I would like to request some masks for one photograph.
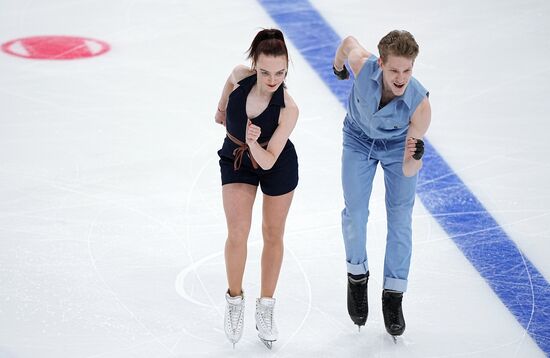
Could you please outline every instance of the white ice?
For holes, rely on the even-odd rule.
[[[259,291],[259,258],[261,247],[261,196],[256,204],[244,284],[248,299],[243,339],[233,349],[223,333],[223,312],[226,283],[223,250],[226,232],[216,151],[221,145],[225,130],[212,120],[222,87],[233,66],[245,62],[244,54],[254,34],[262,27],[277,26],[255,0],[176,1],[86,0],[27,1],[7,0],[0,1],[0,43],[32,35],[78,35],[106,41],[113,47],[108,53],[94,58],[69,61],[35,61],[0,53],[0,357],[92,357],[96,358],[143,357],[544,357],[543,353],[418,200],[414,212],[414,256],[404,306],[408,329],[396,346],[384,331],[380,303],[385,224],[383,181],[378,175],[373,193],[368,245],[371,270],[369,322],[359,334],[347,315],[345,299],[345,266],[339,219],[343,203],[340,182],[341,124],[345,111],[292,44],[288,90],[300,107],[300,119],[292,138],[300,158],[300,182],[287,224],[284,264],[276,294],[280,338],[269,352],[257,338],[253,322],[253,302]],[[380,37],[395,27],[409,29],[421,45],[414,73],[430,91],[433,114],[428,138],[465,183],[544,276],[550,280],[550,178],[547,95],[550,90],[550,3],[543,0],[518,1],[433,0],[382,2],[316,0],[311,2],[342,38],[351,33],[373,52]]]

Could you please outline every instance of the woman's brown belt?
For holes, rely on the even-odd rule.
[[[234,163],[234,170],[238,170],[241,165],[244,152],[248,152],[248,155],[251,161],[252,165],[254,169],[258,169],[259,166],[253,157],[251,151],[250,153],[249,146],[245,143],[244,143],[232,135],[227,131],[227,137],[234,143],[239,146],[233,152],[234,158],[235,156]],[[260,146],[265,149],[269,142],[265,142],[263,143],[259,143]]]

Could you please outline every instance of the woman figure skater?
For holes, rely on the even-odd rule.
[[[289,138],[296,124],[299,112],[297,106],[285,88],[285,80],[288,68],[288,52],[282,32],[276,29],[265,29],[256,34],[248,51],[251,67],[240,65],[234,68],[224,86],[214,120],[227,128],[222,148],[218,151],[221,174],[223,203],[227,224],[228,234],[225,246],[225,259],[228,284],[224,322],[226,336],[234,346],[242,336],[244,322],[245,298],[242,284],[247,254],[247,242],[251,225],[253,206],[259,184],[263,195],[262,225],[263,247],[261,262],[261,292],[256,301],[255,319],[259,337],[269,349],[279,336],[273,313],[275,302],[274,296],[283,258],[283,239],[286,219],[298,181],[298,162],[294,146]]]

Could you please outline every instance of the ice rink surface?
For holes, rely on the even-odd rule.
[[[491,289],[491,280],[481,274],[421,200],[416,201],[413,223],[413,259],[404,306],[407,329],[396,346],[385,332],[381,311],[382,267],[386,228],[382,171],[377,174],[368,231],[370,316],[366,326],[358,333],[346,311],[346,268],[339,221],[343,203],[340,181],[341,127],[346,110],[317,73],[332,70],[313,68],[302,54],[304,49],[288,39],[291,62],[286,85],[300,108],[299,122],[291,137],[300,158],[300,181],[287,223],[284,263],[276,294],[280,337],[270,352],[257,340],[254,324],[254,300],[259,293],[259,256],[261,249],[261,195],[257,198],[244,284],[247,301],[244,336],[234,350],[222,331],[226,284],[223,251],[226,232],[216,151],[220,148],[225,130],[212,119],[225,80],[235,64],[246,64],[244,53],[259,28],[281,27],[260,2],[253,0],[165,1],[63,1],[1,0],[0,5],[0,44],[29,36],[64,35],[88,37],[107,42],[111,49],[100,56],[76,60],[32,60],[0,52],[0,357],[102,357],[544,357],[549,355],[550,306],[539,305],[535,295],[550,295],[550,177],[547,96],[550,90],[550,4],[546,1],[398,1],[393,3],[315,0],[309,3],[341,38],[351,34],[374,53],[379,39],[394,28],[413,32],[421,48],[413,73],[430,91],[432,124],[426,137],[520,252],[540,272],[542,283],[527,287],[532,296],[513,295],[518,281],[515,272],[500,272],[499,254],[488,252],[498,282],[510,286],[510,301],[504,301]],[[509,305],[527,306],[543,328],[522,324]],[[470,249],[476,251],[476,231],[470,240]],[[300,11],[289,5],[288,15]]]

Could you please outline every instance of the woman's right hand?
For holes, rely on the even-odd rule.
[[[226,115],[226,111],[223,111],[218,108],[217,108],[215,116],[215,122],[221,125],[224,125],[225,127]]]
[[[246,142],[249,146],[252,145],[252,144],[257,141],[261,134],[261,129],[260,127],[255,125],[249,120],[247,122]]]

